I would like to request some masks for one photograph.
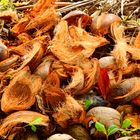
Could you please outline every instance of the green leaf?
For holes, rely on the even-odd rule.
[[[41,123],[43,119],[41,118],[37,118],[28,124],[30,125],[28,126],[36,125]]]
[[[129,136],[133,133],[130,131],[123,130],[122,129],[121,134],[125,136]]]
[[[118,131],[120,130],[118,126],[114,125],[111,125],[108,129],[108,136],[112,135]]]
[[[86,110],[91,106],[92,102],[91,100],[86,100],[85,104],[84,105],[84,106]]]
[[[9,1],[10,0],[1,0],[2,5],[4,6],[8,5]]]
[[[140,27],[140,18],[139,19],[138,17],[137,22]]]
[[[12,0],[0,0],[0,11],[2,11],[10,9],[14,10],[15,8],[13,3]]]
[[[131,124],[132,123],[131,120],[127,119],[125,119],[122,123],[122,128],[124,129],[128,128]]]
[[[35,132],[36,132],[37,128],[36,126],[32,125],[31,128],[32,131]]]
[[[95,128],[99,131],[105,134],[107,134],[106,130],[104,125],[98,122],[95,123]]]
[[[128,20],[128,16],[123,16],[121,17],[124,22],[126,22]]]

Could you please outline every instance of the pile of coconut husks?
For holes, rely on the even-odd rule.
[[[94,140],[103,140],[107,139],[112,140],[127,140],[132,139],[136,140],[140,133],[140,116],[139,112],[140,102],[140,41],[139,22],[137,22],[137,28],[133,34],[130,27],[118,15],[97,11],[90,15],[83,11],[77,10],[72,10],[69,12],[63,13],[66,9],[72,7],[68,2],[60,3],[53,0],[38,0],[31,8],[18,13],[14,10],[6,10],[0,12],[1,38],[0,41],[0,112],[0,140]],[[114,132],[103,134],[109,128]],[[60,5],[65,7],[58,8]],[[126,126],[122,122],[126,122]],[[113,127],[118,129],[112,129]],[[127,126],[128,121],[129,125]]]

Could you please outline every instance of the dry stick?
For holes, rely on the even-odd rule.
[[[70,2],[55,2],[55,5],[61,7],[71,5],[74,3]],[[16,10],[24,10],[33,8],[33,5],[23,5],[25,6],[16,7]]]
[[[108,12],[112,9],[117,5],[119,5],[120,2],[116,2],[118,3],[114,3],[108,10]]]
[[[33,5],[29,5],[25,6],[17,7],[16,10],[24,10],[33,8]]]
[[[85,1],[70,3],[72,2],[65,2],[61,3],[63,2],[58,2],[56,3],[60,5],[59,6],[63,4],[64,7],[62,8],[57,9],[58,12],[63,13],[68,12],[79,7],[88,5],[94,3],[94,5],[100,0],[85,0]],[[30,9],[34,6],[32,5],[27,5],[29,6],[18,7],[15,9],[20,10]],[[67,4],[67,6],[64,6],[64,3]]]
[[[136,29],[134,29],[134,31],[130,39],[129,43],[132,44],[134,35],[135,35],[136,31]]]
[[[70,8],[74,6],[78,6],[85,3],[90,2],[92,2],[92,0],[85,0],[87,1],[83,0],[85,1],[76,2],[69,6],[66,6],[61,9],[65,9]]]
[[[77,3],[73,4],[71,6],[66,6],[57,10],[58,12],[60,12],[60,13],[65,13],[65,12],[68,12],[72,10],[81,7],[81,6],[85,6],[90,4],[93,4],[94,3],[94,6],[99,0],[86,0],[87,1],[77,2]],[[95,2],[95,3],[94,3]]]
[[[135,0],[137,1],[128,2],[130,3],[125,4],[125,6],[133,6],[139,3],[139,0]]]
[[[62,6],[60,7],[67,6],[71,5],[76,2],[55,2],[56,7],[57,6]]]
[[[124,7],[124,0],[121,0],[121,15],[123,18],[124,13],[123,15]]]
[[[128,19],[132,18],[133,14],[135,14],[139,12],[140,11],[140,7],[137,7],[128,17]]]

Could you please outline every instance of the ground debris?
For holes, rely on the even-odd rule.
[[[115,140],[125,136],[140,136],[139,130],[140,126],[138,119],[140,114],[139,108],[140,104],[140,15],[139,0],[130,1],[130,0],[91,0],[80,1],[76,0],[70,1],[40,0],[32,0],[24,2],[20,0],[9,1],[11,7],[6,3],[0,2],[0,85],[0,119],[1,123],[0,128],[0,139],[10,139],[21,140],[30,138],[39,140],[46,139],[51,139],[55,140],[59,137],[63,139],[75,139],[81,140],[80,137],[84,136],[83,140],[100,139]],[[129,125],[126,124],[127,121],[132,123]]]

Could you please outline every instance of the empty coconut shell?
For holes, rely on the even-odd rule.
[[[107,100],[108,100],[113,103],[119,104],[123,104],[128,102],[132,100],[136,97],[140,95],[140,78],[138,77],[134,77],[129,79],[124,79],[122,82],[111,88],[110,89],[109,93],[108,94]]]
[[[40,77],[33,75],[31,75],[28,67],[25,67],[25,68],[18,72],[16,76],[11,80],[10,84],[6,87],[5,86],[4,92],[2,96],[1,103],[1,107],[2,111],[7,112],[9,112],[15,110],[22,110],[30,108],[35,102],[35,96],[39,91],[41,87],[42,81]]]
[[[120,121],[121,117],[120,113],[116,110],[112,108],[106,107],[95,107],[93,108],[88,111],[86,115],[86,119],[85,120],[89,118],[90,116],[91,120],[90,120],[86,123],[88,123],[92,120],[93,117],[94,120],[99,122],[105,125],[106,128],[109,128],[109,126],[114,125],[120,126]],[[89,126],[89,124],[87,124],[85,125]]]
[[[31,111],[19,111],[14,113],[13,113],[4,119],[0,127],[0,135],[1,137],[8,136],[11,130],[18,125],[19,126],[23,126],[24,123],[27,124],[33,121],[38,118],[41,118],[42,121],[38,124],[35,125],[43,126],[48,128],[48,132],[49,131],[51,127],[50,126],[50,120],[48,116],[47,115],[43,115],[39,113]]]
[[[67,134],[66,134],[55,134],[51,136],[46,140],[77,140],[73,138],[69,135]]]

